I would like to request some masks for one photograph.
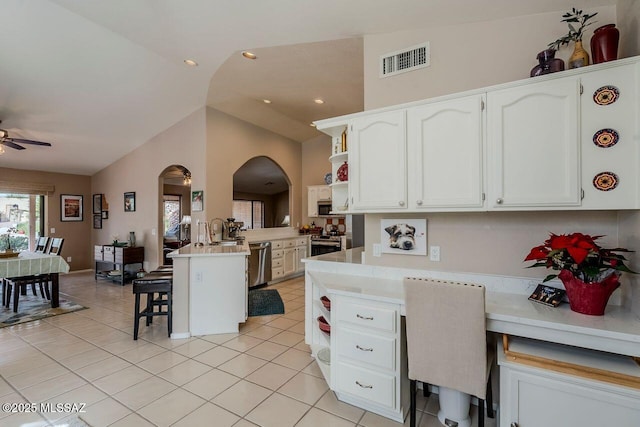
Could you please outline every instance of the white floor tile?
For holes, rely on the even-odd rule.
[[[264,387],[242,380],[232,386],[212,399],[212,403],[217,405],[234,413],[239,416],[243,417],[269,396],[272,392]]]
[[[280,394],[274,393],[268,398],[248,414],[245,418],[250,421],[255,423],[263,427],[292,427],[299,421],[310,408],[310,406]]]

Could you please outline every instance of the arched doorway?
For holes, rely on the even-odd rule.
[[[158,232],[159,247],[163,249],[161,250],[159,264],[164,265],[172,263],[171,259],[165,256],[170,252],[190,243],[191,225],[191,172],[185,167],[181,165],[171,165],[163,170],[159,177],[159,206],[158,217],[159,221]]]
[[[243,221],[247,229],[267,228],[289,226],[290,210],[291,203],[290,180],[284,171],[275,161],[265,156],[257,156],[244,163],[233,175],[233,212],[237,221]]]

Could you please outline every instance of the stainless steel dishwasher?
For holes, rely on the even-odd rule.
[[[266,285],[271,279],[271,242],[257,242],[248,244],[250,248],[249,265],[249,280],[248,285],[250,289],[261,285]]]

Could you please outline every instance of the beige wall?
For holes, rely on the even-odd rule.
[[[302,163],[304,167],[302,171],[302,218],[301,225],[309,224],[313,221],[319,226],[324,225],[324,220],[317,218],[308,218],[308,196],[307,187],[313,185],[325,185],[324,178],[325,174],[331,172],[331,164],[328,159],[331,155],[331,138],[326,135],[322,135],[302,143]]]
[[[134,231],[136,235],[137,245],[145,247],[145,270],[154,269],[162,260],[162,224],[162,189],[160,175],[169,165],[182,165],[192,172],[192,189],[205,190],[206,199],[205,164],[205,148],[206,144],[205,123],[205,108],[195,112],[112,164],[94,175],[92,179],[92,193],[104,193],[109,206],[109,219],[103,221],[103,229],[92,231],[92,244],[110,244],[116,234],[120,240],[127,240],[130,231]],[[136,191],[136,212],[124,212],[124,192]],[[193,225],[198,218],[205,218],[204,212],[192,212]]]
[[[13,169],[0,168],[0,180],[7,181],[14,181],[26,183],[43,183],[55,185],[55,192],[47,197],[46,210],[45,235],[65,238],[62,255],[66,260],[69,256],[73,260],[69,263],[71,270],[79,270],[93,268],[93,255],[90,240],[92,225],[91,177],[87,176]],[[61,222],[60,207],[60,194],[83,195],[83,222]],[[51,228],[55,228],[55,233],[50,232]]]
[[[482,213],[415,215],[367,215],[365,227],[366,255],[367,263],[451,271],[460,271],[542,278],[548,273],[545,269],[528,269],[522,261],[532,247],[541,244],[551,232],[560,233],[579,232],[607,235],[601,242],[606,247],[622,246],[640,251],[640,213],[634,212],[598,212]],[[566,32],[566,24],[559,22],[564,11],[555,13],[535,15],[497,21],[365,37],[365,108],[369,109],[401,103],[527,78],[532,67],[536,65],[535,57],[548,43]],[[430,262],[427,257],[416,256],[384,255],[379,258],[372,256],[372,244],[381,241],[380,222],[381,218],[409,218],[427,218],[428,245],[441,246],[441,262]],[[638,28],[640,0],[618,0],[618,7],[589,8],[589,12],[598,12],[597,23],[591,26],[584,39],[588,45],[593,29],[608,23],[616,23],[621,30],[621,42],[620,57],[640,55]],[[379,55],[425,41],[431,41],[431,67],[383,79],[378,78],[377,63]],[[640,278],[626,273],[623,277],[623,300],[640,313],[640,291],[637,286]],[[640,272],[640,256],[631,253],[631,267]],[[572,50],[565,46],[557,55],[566,60]]]
[[[302,167],[301,148],[299,143],[248,123],[211,108],[207,108],[207,120],[206,124],[207,140],[206,158],[207,170],[207,190],[204,195],[207,216],[209,220],[215,217],[226,218],[231,216],[233,195],[233,174],[245,163],[252,158],[258,156],[266,156],[278,164],[291,182],[290,195],[292,202],[289,210],[293,226],[301,221],[301,171]]]
[[[364,38],[364,66],[365,110],[412,101],[528,78],[531,69],[537,64],[536,55],[550,43],[566,33],[568,29],[566,23],[560,22],[564,10],[552,13],[532,15],[515,18],[386,34],[369,35]],[[416,45],[429,40],[431,51],[431,67],[383,78],[378,77],[378,63],[380,55]],[[614,6],[595,8],[589,8],[588,12],[598,12],[597,23],[589,27],[584,36],[587,46],[593,30],[599,25],[616,22],[616,12]],[[565,46],[558,52],[558,56],[566,61],[573,49]]]

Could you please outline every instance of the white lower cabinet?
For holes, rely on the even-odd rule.
[[[500,425],[508,427],[565,427],[570,426],[591,427],[614,426],[634,427],[640,425],[640,389],[592,379],[589,373],[585,375],[559,372],[554,370],[558,360],[562,364],[577,364],[591,370],[603,369],[616,373],[611,376],[623,374],[638,378],[640,368],[628,357],[548,343],[532,342],[518,350],[536,357],[541,356],[549,360],[548,364],[542,363],[550,369],[523,364],[504,355],[502,345],[498,349],[498,362],[500,366]]]
[[[272,281],[278,281],[295,275],[304,272],[304,265],[301,260],[306,258],[308,253],[308,248],[310,243],[309,236],[276,240],[272,241],[271,261],[272,267]]]
[[[402,422],[408,409],[408,390],[403,379],[406,375],[406,351],[403,325],[399,305],[332,294],[332,335],[335,335],[332,352],[332,376],[334,380],[334,390],[340,400],[356,405],[383,416]]]

